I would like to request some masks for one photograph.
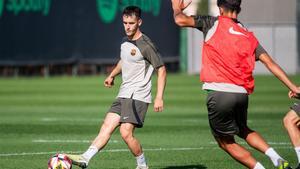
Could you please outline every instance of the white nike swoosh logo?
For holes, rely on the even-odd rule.
[[[128,119],[130,117],[123,117],[124,120]]]
[[[236,35],[240,35],[243,36],[248,37],[248,36],[241,32],[236,31],[232,28],[234,27],[230,27],[229,29],[229,33]]]

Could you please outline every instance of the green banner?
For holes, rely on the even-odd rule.
[[[159,16],[159,15],[161,11],[161,6],[162,0],[96,0],[96,2],[98,14],[102,22],[106,23],[110,23],[114,21],[116,18],[118,12],[122,12],[123,9],[127,6],[131,5],[135,5],[140,7],[144,13],[149,13],[153,15],[154,16]],[[0,17],[1,17],[4,11],[11,12],[15,15],[19,15],[22,12],[39,12],[43,14],[45,16],[49,15],[49,13],[51,6],[51,0],[0,0]]]
[[[4,3],[4,0],[0,0],[0,18],[2,15]]]
[[[161,6],[161,0],[97,0],[97,8],[99,16],[104,23],[110,23],[114,21],[118,12],[120,12],[127,6],[132,5],[139,6],[142,10],[143,12],[148,13],[152,13],[153,16],[157,16],[160,14]]]
[[[75,63],[96,64],[107,64],[114,63],[119,59],[120,51],[120,43],[125,35],[122,23],[122,11],[126,5],[135,5],[141,7],[143,20],[143,32],[150,37],[159,49],[163,57],[169,62],[176,63],[179,59],[179,29],[172,20],[173,14],[170,1],[164,0],[98,0],[0,0],[2,7],[2,16],[0,20],[0,65],[33,65],[56,64],[71,64]]]
[[[5,0],[0,0],[0,17],[1,17],[5,9],[7,12],[11,12],[15,14],[15,15],[19,15],[21,11],[22,12],[39,12],[46,16],[49,14],[51,4],[51,0]]]

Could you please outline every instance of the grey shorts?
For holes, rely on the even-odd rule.
[[[134,124],[137,128],[139,128],[143,127],[144,121],[148,107],[149,103],[147,103],[129,98],[118,98],[112,103],[111,107],[108,112],[116,113],[120,115],[121,116],[120,121],[120,123],[130,123]]]
[[[290,107],[291,109],[295,111],[298,115],[300,118],[300,103],[294,103],[294,105]]]
[[[242,137],[244,132],[247,127],[247,117],[248,99],[248,95],[243,93],[232,93],[226,92],[212,91],[208,93],[207,100],[207,104],[209,123],[211,128],[212,134],[216,137],[222,137],[238,135]]]

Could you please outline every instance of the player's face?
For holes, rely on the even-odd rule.
[[[133,15],[134,16],[123,15],[123,23],[125,32],[128,37],[133,37],[139,29],[139,27],[141,24],[141,19]]]

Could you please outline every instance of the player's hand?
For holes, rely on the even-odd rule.
[[[288,97],[291,98],[295,97],[295,94],[297,94],[291,91],[288,92]]]
[[[164,107],[164,104],[163,99],[157,98],[156,98],[154,102],[154,111],[157,112],[162,112]]]
[[[289,93],[288,94],[289,98],[293,98],[300,99],[300,87],[297,87],[295,91],[289,91]]]
[[[172,0],[172,6],[173,10],[180,10],[182,11],[188,7],[192,2],[192,0]]]
[[[105,79],[104,84],[104,86],[110,88],[114,85],[114,78],[110,76],[109,76]]]

